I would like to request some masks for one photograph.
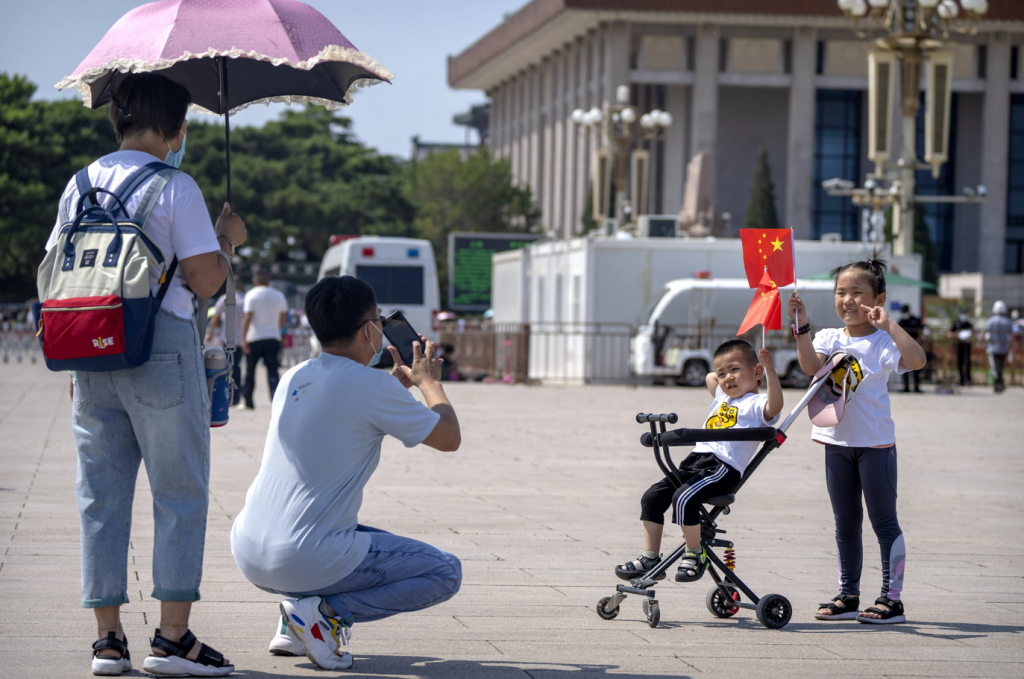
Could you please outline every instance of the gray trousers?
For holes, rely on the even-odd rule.
[[[879,543],[882,563],[882,596],[898,602],[903,586],[906,550],[896,511],[897,487],[897,447],[879,448],[847,447],[827,444],[825,448],[827,486],[834,514],[836,529],[835,534],[840,587],[841,593],[859,596],[863,559],[862,528],[863,514],[861,497],[867,506],[869,518]]]

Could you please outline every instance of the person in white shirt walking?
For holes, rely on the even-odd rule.
[[[208,347],[217,339],[223,344],[226,340],[226,307],[227,293],[216,302],[205,337],[205,342]],[[243,313],[238,312],[244,308],[244,296],[241,276],[234,274],[235,286],[235,301],[236,307],[235,320],[236,326],[234,340],[236,344],[240,343],[244,337],[244,330]],[[240,403],[243,384],[241,374],[241,366],[242,356],[236,353],[232,372],[232,378],[235,388],[231,405],[236,406]],[[224,328],[220,333],[216,333],[217,328]]]
[[[279,379],[279,357],[281,346],[281,330],[286,324],[288,304],[284,295],[279,290],[269,287],[270,277],[266,271],[257,271],[253,277],[254,287],[245,294],[243,305],[243,330],[241,347],[246,356],[246,369],[244,393],[244,403],[239,405],[240,409],[254,409],[253,395],[255,389],[256,369],[257,362],[263,359],[268,375],[268,385],[272,401]]]

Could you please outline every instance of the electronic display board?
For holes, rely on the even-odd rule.
[[[488,233],[457,232],[449,234],[448,253],[448,270],[449,309],[461,312],[483,312],[491,307],[492,262],[491,258],[493,253],[522,248],[541,238],[542,234]]]

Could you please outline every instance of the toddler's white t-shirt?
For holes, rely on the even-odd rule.
[[[764,409],[768,401],[768,394],[749,393],[734,399],[726,394],[719,385],[716,390],[715,398],[703,428],[710,429],[750,428],[772,426],[778,422],[779,414],[769,420],[764,418]],[[737,441],[735,442],[700,442],[694,448],[693,453],[712,453],[718,458],[743,474],[761,444],[757,441]]]
[[[850,447],[878,447],[895,443],[895,426],[892,419],[887,387],[889,374],[894,370],[900,373],[908,371],[899,366],[901,355],[896,343],[889,334],[881,330],[862,337],[849,337],[843,328],[827,328],[816,333],[812,343],[815,352],[826,356],[842,351],[855,359],[852,366],[851,395],[845,406],[843,419],[834,427],[812,427],[812,441]]]

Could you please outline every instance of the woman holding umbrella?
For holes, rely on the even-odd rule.
[[[140,461],[145,461],[154,503],[153,598],[161,601],[161,620],[143,668],[150,673],[221,677],[235,669],[221,654],[198,641],[188,627],[192,602],[199,599],[208,507],[210,463],[209,403],[197,329],[192,316],[192,295],[213,296],[225,280],[230,268],[220,253],[229,255],[246,239],[246,227],[226,202],[214,228],[198,185],[190,176],[178,171],[164,187],[146,225],[146,232],[168,261],[179,261],[155,322],[150,360],[137,368],[106,372],[78,372],[73,379],[73,427],[78,453],[77,493],[82,525],[82,605],[95,611],[99,639],[93,646],[93,674],[118,675],[132,668],[126,639],[120,621],[120,606],[127,602],[127,566],[133,498]],[[192,100],[188,89],[158,74],[146,73],[125,76],[114,90],[109,114],[121,148],[88,166],[90,185],[114,191],[133,171],[159,160],[177,168],[185,151],[185,115]],[[62,214],[73,215],[80,193],[74,177],[62,194]],[[146,191],[147,181],[124,204],[132,215]],[[46,247],[53,247],[62,226],[60,218]],[[162,283],[154,277],[150,282],[154,294]]]

